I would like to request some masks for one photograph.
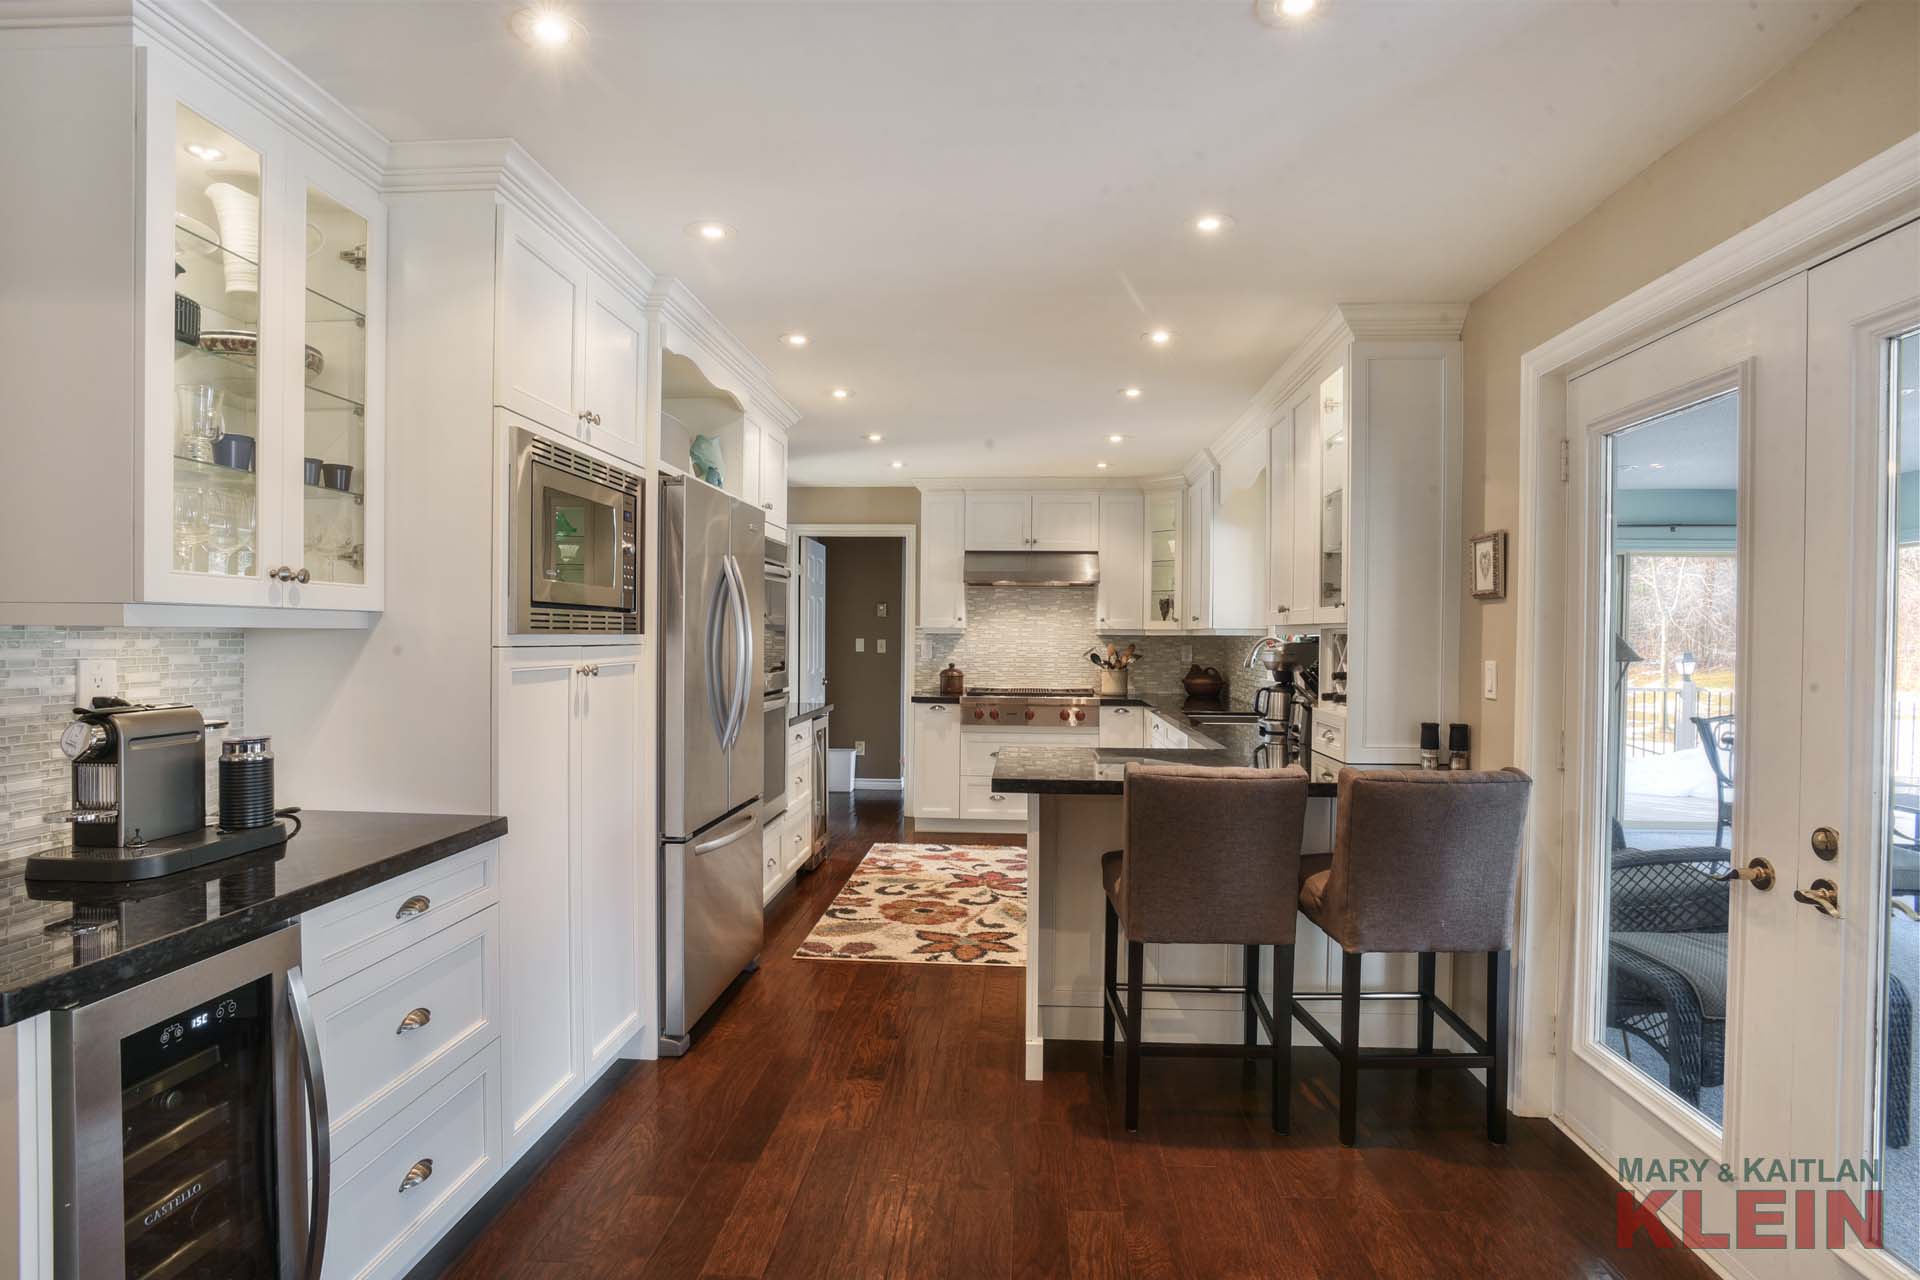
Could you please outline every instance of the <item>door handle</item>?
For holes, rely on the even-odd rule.
[[[1795,889],[1793,897],[1796,902],[1812,906],[1829,918],[1837,920],[1843,918],[1838,906],[1838,887],[1834,881],[1822,878],[1815,880],[1806,891]]]
[[[1770,890],[1776,882],[1775,870],[1765,858],[1755,857],[1743,868],[1734,868],[1725,874],[1713,878],[1728,883],[1739,881],[1749,882],[1755,889],[1762,891]],[[1796,898],[1800,897],[1796,891]]]
[[[330,1112],[325,1087],[324,1070],[320,1060],[317,1028],[302,970],[297,966],[287,972],[285,981],[303,1080],[308,1116],[312,1182],[308,1221],[308,1254],[305,1280],[320,1280],[324,1259],[331,1185]]]
[[[751,832],[757,825],[757,815],[751,811],[740,816],[733,827],[708,839],[696,843],[691,846],[691,852],[696,855],[702,855],[732,845]]]
[[[402,1019],[396,1029],[396,1035],[402,1035],[428,1025],[431,1021],[431,1010],[425,1006],[412,1009]]]

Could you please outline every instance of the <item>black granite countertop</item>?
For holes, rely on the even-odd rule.
[[[1146,707],[1152,705],[1148,700],[1133,696],[1101,695],[1098,699],[1101,706],[1133,706]],[[961,696],[922,691],[912,694],[910,700],[915,703],[958,703]]]
[[[832,702],[820,702],[816,703],[790,703],[788,722],[790,726],[817,719],[830,713],[833,709]]]
[[[62,885],[25,879],[25,858],[0,865],[0,1026],[41,1013],[95,1000],[267,933],[308,910],[506,834],[507,819],[489,816],[305,811],[301,828],[285,843],[167,877],[124,884]]]

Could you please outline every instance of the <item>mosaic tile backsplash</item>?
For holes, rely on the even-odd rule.
[[[43,815],[70,807],[69,772],[57,745],[74,705],[77,664],[81,659],[109,659],[116,662],[120,696],[134,702],[188,702],[198,707],[206,718],[232,720],[233,728],[209,732],[212,742],[238,732],[242,722],[244,633],[238,630],[200,631],[157,629],[0,627],[0,848],[0,859],[20,857],[67,841],[68,828],[44,824]],[[209,747],[208,805],[218,802],[214,750]]]
[[[951,660],[965,672],[968,686],[1075,688],[1096,686],[1100,674],[1084,656],[1087,649],[1112,642],[1137,644],[1141,655],[1130,669],[1130,690],[1135,696],[1176,705],[1186,698],[1180,682],[1191,664],[1181,659],[1183,650],[1191,649],[1191,663],[1217,668],[1229,683],[1229,702],[1247,709],[1264,671],[1247,672],[1241,665],[1255,638],[1164,635],[1123,636],[1096,630],[1097,588],[1037,588],[969,586],[966,594],[967,629],[959,634],[919,632],[925,646],[916,652],[915,690],[937,690],[939,673]]]

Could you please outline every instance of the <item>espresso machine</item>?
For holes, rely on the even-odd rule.
[[[25,872],[29,879],[91,882],[139,880],[165,875],[283,842],[289,833],[286,824],[270,820],[241,831],[206,825],[206,729],[226,727],[226,720],[207,721],[191,705],[141,705],[103,697],[87,708],[74,708],[75,718],[62,734],[60,747],[70,766],[72,808],[46,816],[48,823],[68,823],[74,828],[71,848],[29,856]]]
[[[1313,710],[1319,699],[1319,641],[1316,635],[1299,634],[1291,636],[1265,637],[1249,654],[1246,665],[1250,669],[1257,663],[1267,669],[1271,682],[1255,691],[1254,708],[1262,734],[1281,748],[1283,763],[1304,763],[1310,752]]]

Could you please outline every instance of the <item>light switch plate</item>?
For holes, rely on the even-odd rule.
[[[856,740],[854,749],[857,757],[865,755],[867,750],[866,741],[862,740]]]
[[[876,607],[876,617],[883,619],[888,616],[888,605],[884,602],[879,602]]]
[[[1485,660],[1483,664],[1483,698],[1490,701],[1498,699],[1498,673],[1496,660]]]
[[[855,637],[854,650],[857,654],[865,652],[865,641],[864,637]]]
[[[885,637],[876,638],[876,653],[884,655],[887,651],[887,642]]]
[[[117,664],[111,659],[79,660],[76,685],[76,705],[90,706],[92,698],[99,696],[116,696],[118,691]]]

